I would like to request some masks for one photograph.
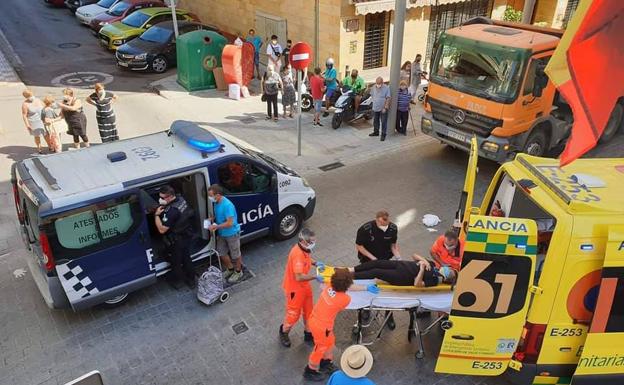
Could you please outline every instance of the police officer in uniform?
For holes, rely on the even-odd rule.
[[[377,212],[374,220],[365,223],[357,230],[356,245],[357,254],[361,264],[372,260],[389,260],[394,257],[400,259],[399,249],[397,244],[398,234],[398,227],[390,221],[390,217],[388,211],[381,210]],[[391,313],[387,323],[389,329],[394,330],[396,325]],[[364,311],[363,318],[368,318],[369,314]]]
[[[194,214],[192,209],[181,195],[177,195],[174,189],[167,184],[159,189],[159,202],[160,206],[155,210],[155,224],[160,234],[164,235],[164,240],[171,257],[172,270],[178,281],[184,281],[189,287],[194,288],[195,284],[195,274],[191,259],[189,246],[193,235],[192,230],[191,219]]]

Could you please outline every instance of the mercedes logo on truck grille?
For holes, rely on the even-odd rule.
[[[453,117],[454,122],[458,124],[462,124],[465,120],[465,116],[466,118],[464,111],[458,109],[454,114]]]

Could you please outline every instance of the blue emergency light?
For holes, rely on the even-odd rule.
[[[173,122],[170,128],[171,133],[185,142],[191,147],[205,153],[216,152],[221,148],[221,144],[217,138],[210,132],[196,124],[188,121],[178,120]]]

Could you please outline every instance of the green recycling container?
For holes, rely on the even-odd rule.
[[[221,66],[221,60],[223,48],[227,43],[227,39],[216,32],[203,30],[197,30],[179,36],[177,40],[177,82],[181,85],[188,91],[193,91],[207,89],[216,88],[216,84],[213,69]]]

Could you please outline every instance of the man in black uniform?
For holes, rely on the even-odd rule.
[[[184,281],[189,287],[193,288],[195,284],[195,274],[191,259],[189,246],[192,238],[192,230],[191,219],[193,216],[193,210],[181,195],[176,195],[175,190],[170,186],[166,185],[159,189],[159,202],[160,206],[155,210],[155,224],[160,234],[163,234],[167,248],[171,255],[171,263],[173,272],[178,281]]]
[[[399,250],[397,242],[398,236],[398,227],[390,221],[389,212],[382,210],[376,213],[375,220],[367,222],[360,227],[357,232],[356,243],[356,247],[358,254],[358,259],[363,263],[374,260],[389,260],[394,257],[400,258]],[[395,328],[395,322],[391,313],[387,323],[388,327],[393,331]],[[368,314],[364,314],[366,319]]]

